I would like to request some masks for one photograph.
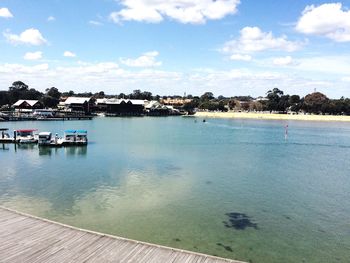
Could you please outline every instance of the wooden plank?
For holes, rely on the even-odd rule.
[[[23,214],[0,207],[0,261],[5,263],[9,262],[27,262],[34,263],[45,262],[49,263],[74,262],[113,262],[162,263],[166,262],[171,263],[175,262],[188,263],[223,263],[227,262],[234,263],[239,263],[237,261],[218,258],[192,252],[145,243],[83,230]]]

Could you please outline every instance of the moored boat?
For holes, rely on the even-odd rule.
[[[87,145],[88,141],[87,136],[87,131],[85,130],[67,130],[64,132],[63,145],[67,146],[72,145]]]
[[[76,144],[79,145],[87,145],[88,141],[87,136],[87,131],[85,130],[77,130],[76,133]]]
[[[12,143],[14,142],[14,138],[10,137],[9,133],[8,132],[9,129],[7,128],[0,128],[0,142],[3,143]]]
[[[34,129],[23,129],[21,130],[15,130],[14,133],[14,141],[18,143],[24,144],[37,143],[38,141],[38,136],[33,133],[38,130]]]
[[[59,139],[57,132],[54,137],[51,132],[41,132],[40,134],[39,132],[39,137],[38,142],[39,146],[45,146],[58,147],[62,146],[63,142],[63,141],[60,137]]]
[[[41,132],[39,133],[38,142],[39,146],[45,146],[50,145],[50,144],[52,140],[52,133],[50,132]]]

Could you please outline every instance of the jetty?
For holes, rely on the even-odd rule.
[[[183,250],[127,239],[81,229],[11,210],[0,206],[0,261],[3,262],[105,262],[144,262],[171,263],[175,262],[198,263],[243,263],[240,261],[236,261]]]

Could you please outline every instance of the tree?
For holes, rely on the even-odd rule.
[[[318,114],[322,112],[325,108],[329,102],[329,100],[326,95],[323,94],[319,92],[315,92],[305,96],[304,100],[303,109],[308,112]]]
[[[132,94],[130,94],[130,98],[133,99],[141,99],[141,90],[137,89],[138,90],[134,90]]]
[[[147,100],[152,100],[152,93],[147,91],[145,91],[141,93],[140,99]]]
[[[55,98],[50,96],[44,95],[42,99],[41,100],[45,108],[56,108],[59,102],[59,100]]]
[[[237,104],[235,99],[230,99],[228,102],[229,109],[232,110],[235,108]]]
[[[187,114],[193,114],[195,110],[199,105],[199,101],[197,100],[193,100],[190,102],[188,102],[183,105],[183,109],[189,113]]]
[[[52,87],[48,89],[46,89],[46,93],[42,98],[41,100],[44,106],[44,107],[49,108],[53,108],[57,107],[57,106],[59,102],[60,96],[61,98],[61,94],[56,87]]]
[[[49,88],[51,89],[46,89],[46,95],[54,98],[59,99],[61,96],[61,94],[57,88],[53,87]]]
[[[268,97],[267,106],[267,110],[272,111],[279,111],[281,107],[280,101],[282,96],[283,96],[283,91],[282,91],[277,88],[272,89],[274,90],[269,90],[267,93],[267,99]]]
[[[20,81],[16,81],[11,84],[13,85],[9,87],[10,92],[11,91],[15,90],[24,91],[28,90],[28,84],[27,86],[24,82]]]
[[[205,92],[200,98],[201,102],[209,101],[210,100],[214,99],[214,96],[212,92]]]

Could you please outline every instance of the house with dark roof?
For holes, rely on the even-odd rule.
[[[17,110],[28,110],[41,109],[43,108],[43,104],[40,101],[36,100],[19,100],[12,106]]]
[[[109,114],[119,116],[138,116],[144,113],[144,109],[145,101],[143,100],[121,99],[98,99],[97,102],[97,107],[100,111],[104,111]]]
[[[90,114],[94,107],[94,102],[92,98],[90,97],[68,97],[64,102],[60,102],[59,104],[59,108],[72,111],[78,111],[83,112],[86,114]]]

